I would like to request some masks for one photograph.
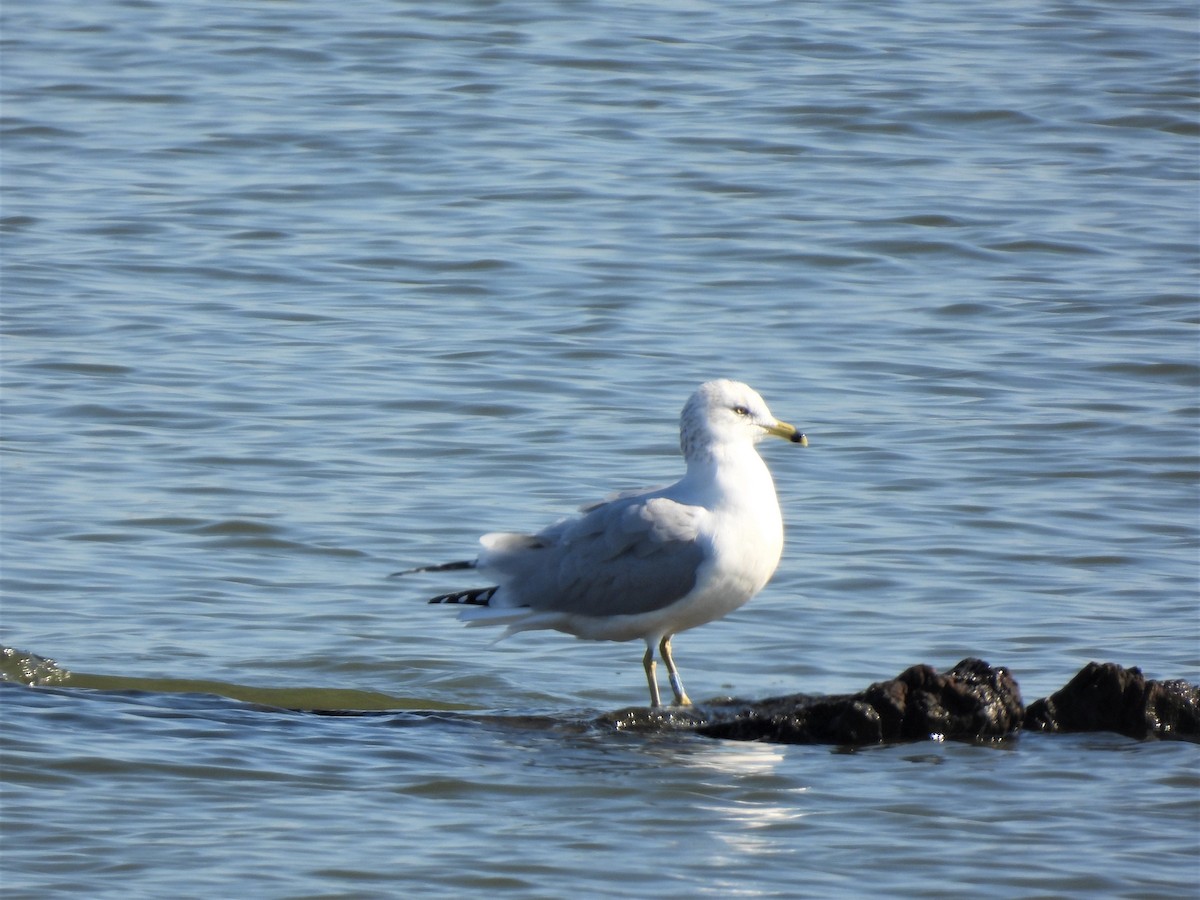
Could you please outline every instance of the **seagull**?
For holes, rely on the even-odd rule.
[[[723,379],[703,383],[687,401],[680,416],[680,443],[687,470],[681,479],[665,488],[618,493],[534,534],[498,532],[481,536],[482,550],[475,559],[425,566],[393,574],[476,570],[495,584],[435,596],[428,603],[463,605],[459,618],[470,626],[507,626],[502,638],[525,630],[552,629],[586,640],[645,641],[643,662],[652,708],[662,705],[656,675],[655,647],[666,667],[676,706],[691,705],[670,650],[673,635],[718,619],[743,606],[764,587],[777,568],[783,548],[783,523],[772,476],[754,445],[770,435],[807,447],[807,437],[792,425],[776,419],[758,393],[744,383]]]

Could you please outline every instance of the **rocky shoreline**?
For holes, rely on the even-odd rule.
[[[76,675],[44,657],[10,648],[0,648],[0,682],[39,686],[214,693],[264,708],[334,716],[375,716],[465,718],[518,728],[588,728],[645,733],[684,731],[719,739],[853,747],[934,740],[993,742],[1011,739],[1025,732],[1048,733],[1113,732],[1138,740],[1181,740],[1200,744],[1200,688],[1183,680],[1150,680],[1138,668],[1091,661],[1060,690],[1026,706],[1010,670],[969,657],[941,674],[929,665],[914,665],[893,678],[848,695],[795,694],[761,700],[724,699],[683,707],[632,707],[596,717],[497,715],[445,708],[390,707],[382,694],[383,707],[365,708],[358,703],[367,696],[349,692],[332,692],[333,703],[301,706],[269,689],[240,688],[215,682],[171,681],[142,682],[137,679]]]

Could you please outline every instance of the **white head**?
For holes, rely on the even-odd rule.
[[[681,414],[681,449],[686,460],[711,454],[716,446],[735,444],[753,444],[768,435],[775,435],[806,447],[808,441],[795,427],[774,417],[759,394],[745,384],[725,379],[703,383],[686,403]]]

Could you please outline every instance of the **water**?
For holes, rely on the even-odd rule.
[[[935,743],[857,752],[601,733],[578,725],[596,713],[644,701],[639,648],[525,634],[495,647],[421,598],[459,584],[431,576],[388,582],[392,570],[467,555],[484,530],[538,527],[612,490],[674,479],[677,409],[700,380],[740,377],[811,437],[809,449],[766,445],[788,524],[784,561],[769,589],[728,620],[682,635],[675,650],[693,698],[855,690],[919,661],[945,668],[969,654],[1012,668],[1028,701],[1056,689],[1091,658],[1141,666],[1150,677],[1200,679],[1196,119],[1195,10],[1185,3],[543,4],[532,3],[180,4],[10,0],[3,8],[3,643],[54,658],[75,677],[35,689],[5,685],[2,879],[7,896],[834,896],[1183,896],[1200,879],[1197,747],[1103,736],[1025,737],[1001,748]],[[279,710],[321,706],[400,711],[339,718]]]

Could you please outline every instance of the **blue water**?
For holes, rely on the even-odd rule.
[[[1195,745],[1027,735],[1001,748],[935,743],[858,752],[602,733],[578,725],[596,713],[645,702],[639,647],[531,633],[497,645],[421,599],[462,584],[432,575],[388,581],[391,570],[470,555],[483,531],[536,528],[614,490],[677,478],[677,411],[698,382],[721,375],[748,381],[812,446],[763,445],[784,509],[787,547],[773,583],[735,616],[677,638],[675,651],[692,698],[853,691],[920,661],[946,668],[969,654],[1012,669],[1028,702],[1057,688],[1090,659],[1141,666],[1149,677],[1200,679],[1200,302],[1196,10],[1186,3],[502,3],[160,3],[9,0],[2,8],[0,407],[0,643],[52,658],[64,669],[4,685],[1,879],[6,896],[946,896],[1182,897],[1200,880],[1200,762]],[[278,711],[301,706],[437,711],[334,718]]]

